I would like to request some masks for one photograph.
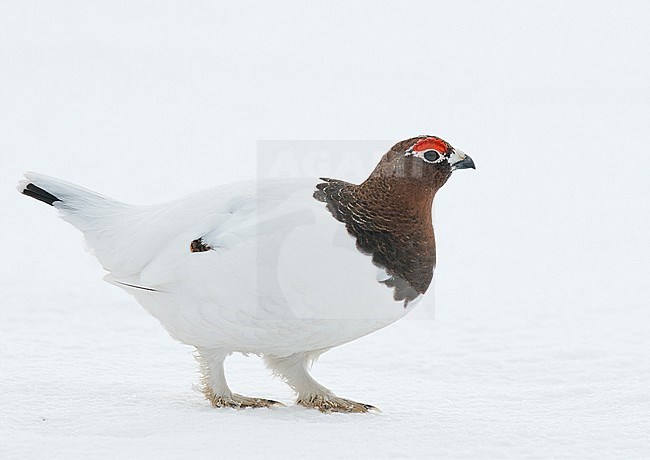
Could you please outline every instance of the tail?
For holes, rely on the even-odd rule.
[[[52,205],[57,202],[61,202],[64,207],[72,209],[80,209],[84,207],[111,204],[118,204],[119,202],[71,183],[58,179],[44,175],[32,172],[25,172],[25,179],[20,181],[17,188],[19,192],[43,202],[47,204]]]
[[[19,184],[18,190],[22,193],[45,203],[52,206],[54,202],[62,200],[39,187],[33,184],[26,181],[21,181]]]
[[[26,172],[24,180],[19,182],[18,189],[21,193],[57,208],[61,213],[63,218],[82,231],[84,231],[97,224],[97,220],[103,220],[128,207],[128,205],[62,180],[31,172]]]
[[[18,191],[25,195],[29,196],[54,207],[60,212],[62,218],[70,223],[84,233],[87,249],[100,260],[105,269],[112,271],[131,270],[131,266],[136,262],[129,255],[136,251],[121,247],[132,241],[134,234],[133,227],[134,221],[138,219],[137,207],[128,205],[70,183],[44,175],[28,172],[18,186]]]

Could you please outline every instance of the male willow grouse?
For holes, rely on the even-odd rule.
[[[105,279],[129,292],[162,324],[173,338],[196,347],[201,365],[205,396],[214,406],[242,408],[280,405],[275,401],[232,393],[224,375],[224,359],[233,352],[256,354],[297,393],[297,404],[327,412],[366,412],[374,407],[338,397],[315,381],[309,373],[310,364],[323,352],[381,329],[409,313],[426,292],[432,280],[436,259],[432,215],[433,197],[456,169],[475,168],[471,158],[436,136],[420,136],[397,143],[383,157],[368,178],[360,186],[337,179],[251,181],[228,184],[164,204],[133,207],[63,181],[35,173],[26,173],[18,191],[58,208],[61,217],[83,232],[87,246],[108,273]]]

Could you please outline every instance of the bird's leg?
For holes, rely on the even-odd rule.
[[[316,382],[310,374],[309,369],[316,355],[309,353],[299,353],[285,357],[279,357],[266,355],[264,359],[266,364],[274,373],[282,378],[297,394],[297,403],[306,407],[317,409],[323,412],[357,412],[380,411],[373,406],[338,397],[328,389]]]
[[[224,362],[229,353],[222,349],[211,349],[197,348],[197,360],[199,361],[202,374],[202,390],[207,400],[215,407],[225,407],[238,408],[283,406],[281,402],[259,398],[248,397],[233,393],[228,386],[225,376],[224,367]]]

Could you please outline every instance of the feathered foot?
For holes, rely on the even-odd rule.
[[[238,409],[265,407],[284,406],[284,404],[273,400],[243,396],[232,392],[228,386],[226,381],[223,364],[225,359],[229,354],[226,350],[220,349],[211,349],[197,348],[197,359],[200,365],[202,373],[202,390],[207,400],[215,407],[226,407]]]
[[[292,388],[298,394],[297,404],[309,408],[313,408],[325,413],[337,412],[342,413],[365,413],[371,411],[382,412],[377,408],[368,404],[361,403],[335,396],[331,391],[316,382],[309,373],[309,366],[322,351],[305,352],[283,357],[264,355],[265,364],[277,375],[281,376]]]
[[[307,397],[298,399],[297,403],[306,407],[317,409],[324,413],[338,412],[347,413],[365,413],[370,411],[381,412],[379,409],[371,405],[357,402],[332,395],[314,395]]]

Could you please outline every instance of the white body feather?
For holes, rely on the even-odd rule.
[[[228,351],[282,356],[331,348],[363,336],[394,322],[413,308],[418,299],[407,306],[393,299],[393,290],[380,282],[386,278],[385,271],[373,265],[370,256],[360,253],[342,223],[334,219],[323,203],[312,198],[318,180],[242,182],[214,188],[168,203],[151,206],[129,206],[56,179],[28,172],[27,180],[62,200],[53,204],[64,218],[83,232],[89,249],[108,271],[107,280],[131,293],[177,340],[198,347],[223,349]],[[214,250],[190,253],[190,243],[199,237]],[[148,289],[133,288],[127,284]]]

